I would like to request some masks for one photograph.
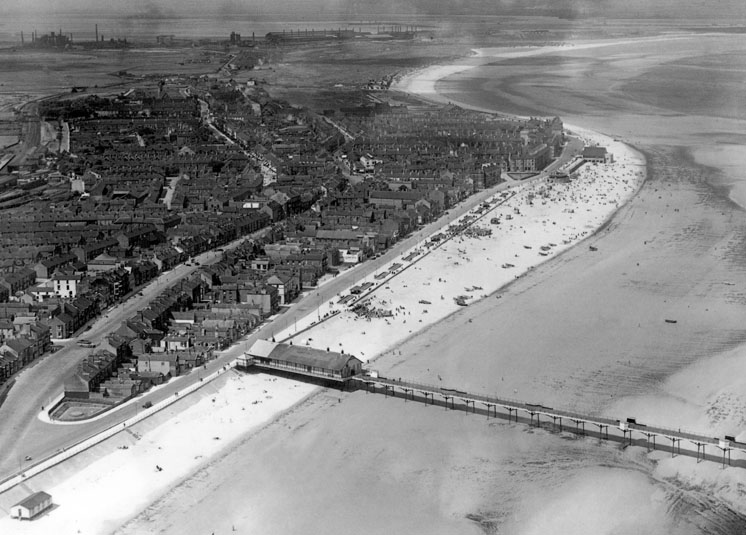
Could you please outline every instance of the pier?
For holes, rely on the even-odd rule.
[[[461,390],[403,380],[380,377],[374,373],[352,377],[351,381],[368,392],[426,404],[442,406],[447,410],[459,410],[469,413],[477,413],[518,423],[520,415],[525,424],[559,432],[569,432],[579,436],[590,436],[618,442],[625,446],[645,446],[649,451],[656,450],[670,451],[672,457],[677,455],[696,456],[697,462],[706,460],[720,462],[724,465],[746,467],[746,456],[736,460],[732,460],[732,452],[746,454],[746,443],[736,441],[734,435],[715,438],[688,431],[638,423],[634,417],[619,420],[548,407],[541,404],[466,392]]]

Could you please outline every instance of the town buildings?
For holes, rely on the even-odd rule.
[[[72,337],[103,309],[121,301],[159,274],[240,238],[252,238],[174,287],[158,295],[144,308],[112,330],[104,344],[89,351],[65,383],[67,397],[113,404],[204,364],[218,351],[244,335],[344,264],[356,264],[380,253],[476,191],[498,184],[507,172],[538,172],[557,155],[565,140],[560,119],[513,121],[452,107],[379,104],[328,110],[321,114],[273,98],[259,85],[199,77],[162,80],[149,87],[134,87],[115,96],[87,95],[79,98],[43,101],[39,115],[69,134],[69,145],[56,154],[13,164],[13,177],[0,202],[0,306],[0,369],[0,382],[49,350],[50,340]],[[347,355],[311,355],[298,349],[276,348],[275,358],[261,364],[314,373],[337,379],[359,372],[359,365]],[[234,34],[233,44],[245,42]]]

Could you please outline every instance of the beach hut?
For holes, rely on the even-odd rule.
[[[52,497],[45,492],[39,491],[29,496],[22,501],[12,506],[11,511],[11,518],[16,518],[20,520],[28,519],[28,520],[32,519],[47,509],[52,506]]]

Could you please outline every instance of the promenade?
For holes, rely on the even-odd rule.
[[[140,406],[148,402],[156,406],[163,401],[172,398],[176,392],[184,392],[200,381],[200,373],[194,373],[176,378],[157,390],[137,397],[137,402],[123,405],[110,410],[104,417],[71,425],[57,425],[37,417],[41,406],[50,407],[52,402],[59,397],[61,386],[59,379],[75,366],[84,351],[74,345],[75,340],[71,340],[52,358],[47,358],[23,373],[0,409],[0,417],[13,432],[0,436],[0,447],[5,453],[0,460],[0,481],[6,481],[28,471],[41,460],[49,459],[124,423],[138,414]],[[257,339],[269,339],[282,331],[290,329],[305,318],[316,318],[319,304],[331,300],[360,280],[369,276],[422,242],[427,237],[443,228],[495,194],[510,187],[511,183],[502,183],[492,188],[476,193],[455,207],[445,216],[419,230],[395,245],[379,258],[370,260],[328,281],[304,296],[271,320],[208,363],[205,373],[209,374],[229,364]],[[143,296],[136,295],[96,321],[91,329],[79,335],[97,343],[121,321],[143,306],[157,292],[169,285],[176,284],[199,268],[180,265],[157,279],[142,291]],[[196,259],[204,266],[219,260],[221,254],[211,250]],[[237,241],[228,247],[237,246]],[[28,456],[32,461],[23,460]]]

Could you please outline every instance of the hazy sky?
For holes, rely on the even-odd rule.
[[[145,17],[176,16],[196,13],[222,15],[229,13],[246,13],[254,15],[268,15],[274,13],[292,14],[298,18],[341,13],[349,15],[359,14],[414,13],[438,15],[445,13],[499,15],[519,9],[528,12],[568,9],[586,14],[616,16],[698,16],[729,19],[735,22],[746,18],[746,0],[587,0],[309,0],[0,0],[6,12],[23,12],[52,14],[82,10],[87,12],[104,13],[127,13]]]

